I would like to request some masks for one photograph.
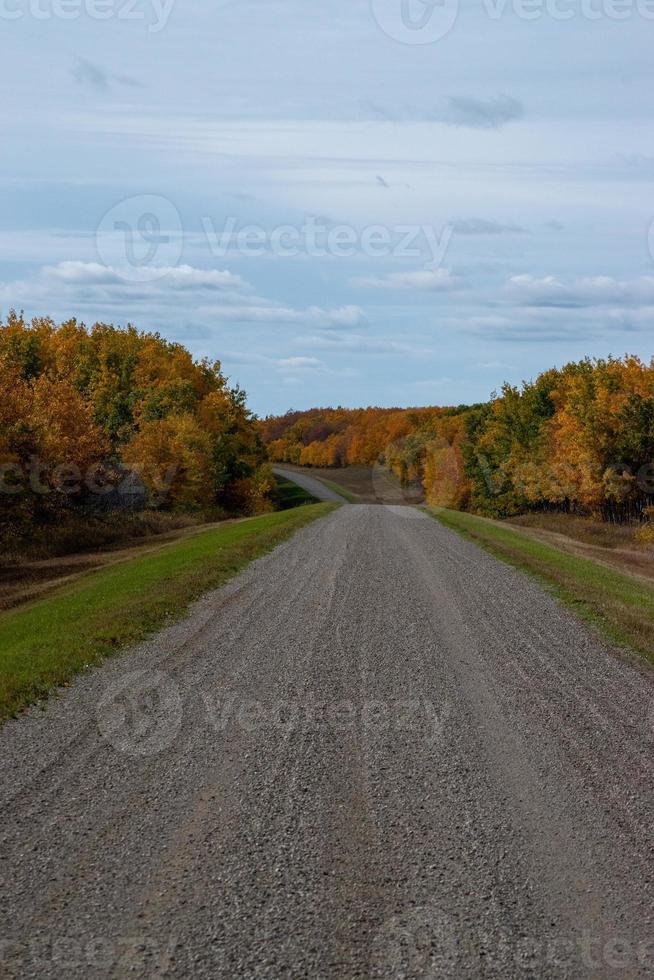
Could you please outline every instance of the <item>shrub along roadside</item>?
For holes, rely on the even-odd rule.
[[[332,511],[336,505],[321,503],[244,520],[204,532],[164,547],[158,552],[94,573],[37,602],[0,615],[0,718],[4,719],[44,697],[54,688],[65,683],[76,673],[131,644],[182,614],[191,601],[207,591],[221,585],[250,561],[266,553],[298,529]]]
[[[615,571],[589,559],[572,555],[491,520],[442,508],[428,508],[427,512],[446,526],[478,544],[496,556],[535,576],[552,592],[584,619],[593,622],[614,642],[633,647],[654,663],[654,586],[643,580]]]

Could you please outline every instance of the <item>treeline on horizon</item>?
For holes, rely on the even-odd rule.
[[[166,341],[159,335],[97,322],[91,329],[74,319],[58,324],[46,317],[27,321],[12,311],[0,327],[0,459],[2,490],[0,497],[0,541],[19,537],[24,530],[39,523],[52,523],[84,504],[92,513],[108,500],[115,509],[134,499],[135,481],[125,478],[137,473],[136,490],[149,506],[174,510],[250,514],[269,507],[267,497],[273,479],[256,421],[246,405],[244,392],[229,385],[218,363],[195,359],[182,345]]]
[[[406,484],[420,480],[428,504],[472,511],[486,516],[505,517],[536,509],[557,509],[613,520],[644,519],[650,512],[654,496],[654,360],[648,364],[629,354],[622,358],[586,359],[542,372],[533,382],[525,382],[519,387],[507,384],[487,402],[470,406],[393,409],[315,409],[267,418],[260,425],[272,461],[333,468],[355,464],[386,465]]]

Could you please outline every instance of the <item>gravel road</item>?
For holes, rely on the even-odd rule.
[[[300,486],[313,496],[320,501],[338,502],[342,504],[345,502],[345,498],[340,494],[330,488],[320,480],[299,472],[284,469],[283,467],[273,466],[274,473],[295,483]]]
[[[0,732],[1,790],[0,975],[29,977],[398,978],[609,978],[654,977],[653,688],[649,679],[613,655],[535,584],[412,508],[361,505],[342,508],[304,530],[193,607],[187,619],[78,680],[45,707],[11,722]]]

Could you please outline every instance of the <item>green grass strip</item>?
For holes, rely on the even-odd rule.
[[[69,680],[77,672],[128,645],[133,644],[161,626],[182,615],[188,603],[210,589],[217,588],[255,558],[261,556],[302,527],[334,509],[334,504],[321,503],[256,517],[199,533],[164,547],[159,551],[90,574],[57,590],[48,597],[0,615],[0,718],[7,718]]]
[[[317,502],[316,498],[311,495],[307,490],[295,483],[283,477],[276,475],[275,479],[276,483],[271,496],[276,509],[282,510],[294,507]]]
[[[572,555],[501,524],[466,513],[437,508],[427,508],[428,512],[444,525],[480,545],[497,557],[535,576],[581,617],[598,625],[611,640],[634,648],[649,659],[654,661],[654,586],[589,559]]]
[[[330,489],[338,494],[350,503],[359,503],[359,497],[339,484],[321,477],[314,477]]]

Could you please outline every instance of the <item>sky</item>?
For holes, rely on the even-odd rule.
[[[113,323],[155,330],[202,356],[220,360],[231,381],[246,389],[250,406],[260,415],[323,405],[450,405],[484,400],[505,381],[516,383],[579,357],[654,353],[654,102],[654,0],[223,0],[0,0],[0,31],[5,94],[0,104],[0,311]]]

